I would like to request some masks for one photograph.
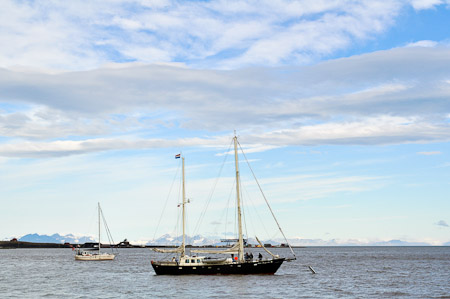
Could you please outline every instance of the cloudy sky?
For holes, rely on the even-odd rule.
[[[46,234],[69,233],[84,235],[95,233],[95,206],[100,201],[115,239],[148,240],[168,232],[176,234],[177,198],[171,199],[179,190],[173,183],[179,173],[179,162],[173,156],[181,151],[186,158],[187,194],[190,199],[188,232],[210,235],[233,231],[229,203],[233,188],[232,158],[226,156],[234,130],[285,233],[289,238],[355,240],[362,243],[395,239],[439,245],[450,241],[450,1],[440,0],[226,1],[147,1],[143,0],[79,1],[5,1],[0,6],[0,239],[34,233]],[[247,225],[266,237],[280,237],[268,227],[251,220],[266,216],[250,176],[241,179],[250,186],[242,192],[248,207]],[[216,215],[200,217],[208,201],[208,212]],[[217,186],[216,179],[223,164],[224,170]]]

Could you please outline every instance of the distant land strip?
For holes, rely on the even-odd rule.
[[[92,245],[96,245],[99,243],[86,243],[82,244],[60,243],[43,243],[29,242],[10,240],[12,241],[0,241],[0,249],[6,249],[29,248],[72,248],[76,247],[85,248],[92,248]],[[114,245],[108,244],[101,244],[101,248],[112,248],[110,247],[119,248],[174,248],[179,247],[174,245],[136,245],[119,243]],[[228,246],[202,245],[203,246],[186,245],[186,248],[225,248]],[[283,248],[287,246],[270,246],[272,247]],[[298,248],[302,248],[305,246],[292,246]]]

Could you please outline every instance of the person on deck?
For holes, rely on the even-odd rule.
[[[258,258],[260,261],[261,261],[263,257],[261,253],[259,253]]]

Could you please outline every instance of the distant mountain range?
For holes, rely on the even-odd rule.
[[[72,234],[62,235],[56,234],[50,235],[52,236],[46,235],[41,235],[34,233],[36,234],[28,234],[20,238],[19,241],[27,242],[40,243],[62,243],[62,244],[67,242],[73,244],[83,244],[87,242],[95,242],[95,239],[91,237],[85,236],[78,237]]]
[[[369,242],[362,242],[358,240],[343,240],[333,239],[329,240],[313,239],[292,238],[287,240],[293,246],[431,246],[432,244],[421,242],[409,242],[400,240],[396,240]],[[76,236],[72,234],[62,235],[58,234],[48,235],[40,235],[35,233],[33,234],[28,234],[20,238],[19,241],[38,243],[61,243],[82,244],[88,242],[95,242],[95,238],[88,236]],[[175,236],[168,234],[166,234],[154,240],[150,241],[130,241],[131,244],[142,245],[179,245],[182,241],[182,236]],[[221,238],[216,236],[206,237],[199,235],[193,236],[186,236],[186,244],[197,246],[210,245],[223,245]],[[283,240],[276,239],[274,240],[261,240],[265,244],[279,245],[286,242]],[[256,240],[249,238],[249,244],[257,244]],[[445,246],[450,246],[450,242],[445,243],[441,245]]]

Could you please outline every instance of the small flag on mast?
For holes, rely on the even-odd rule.
[[[181,154],[177,154],[176,156],[175,154],[175,159],[177,159],[181,158]]]

